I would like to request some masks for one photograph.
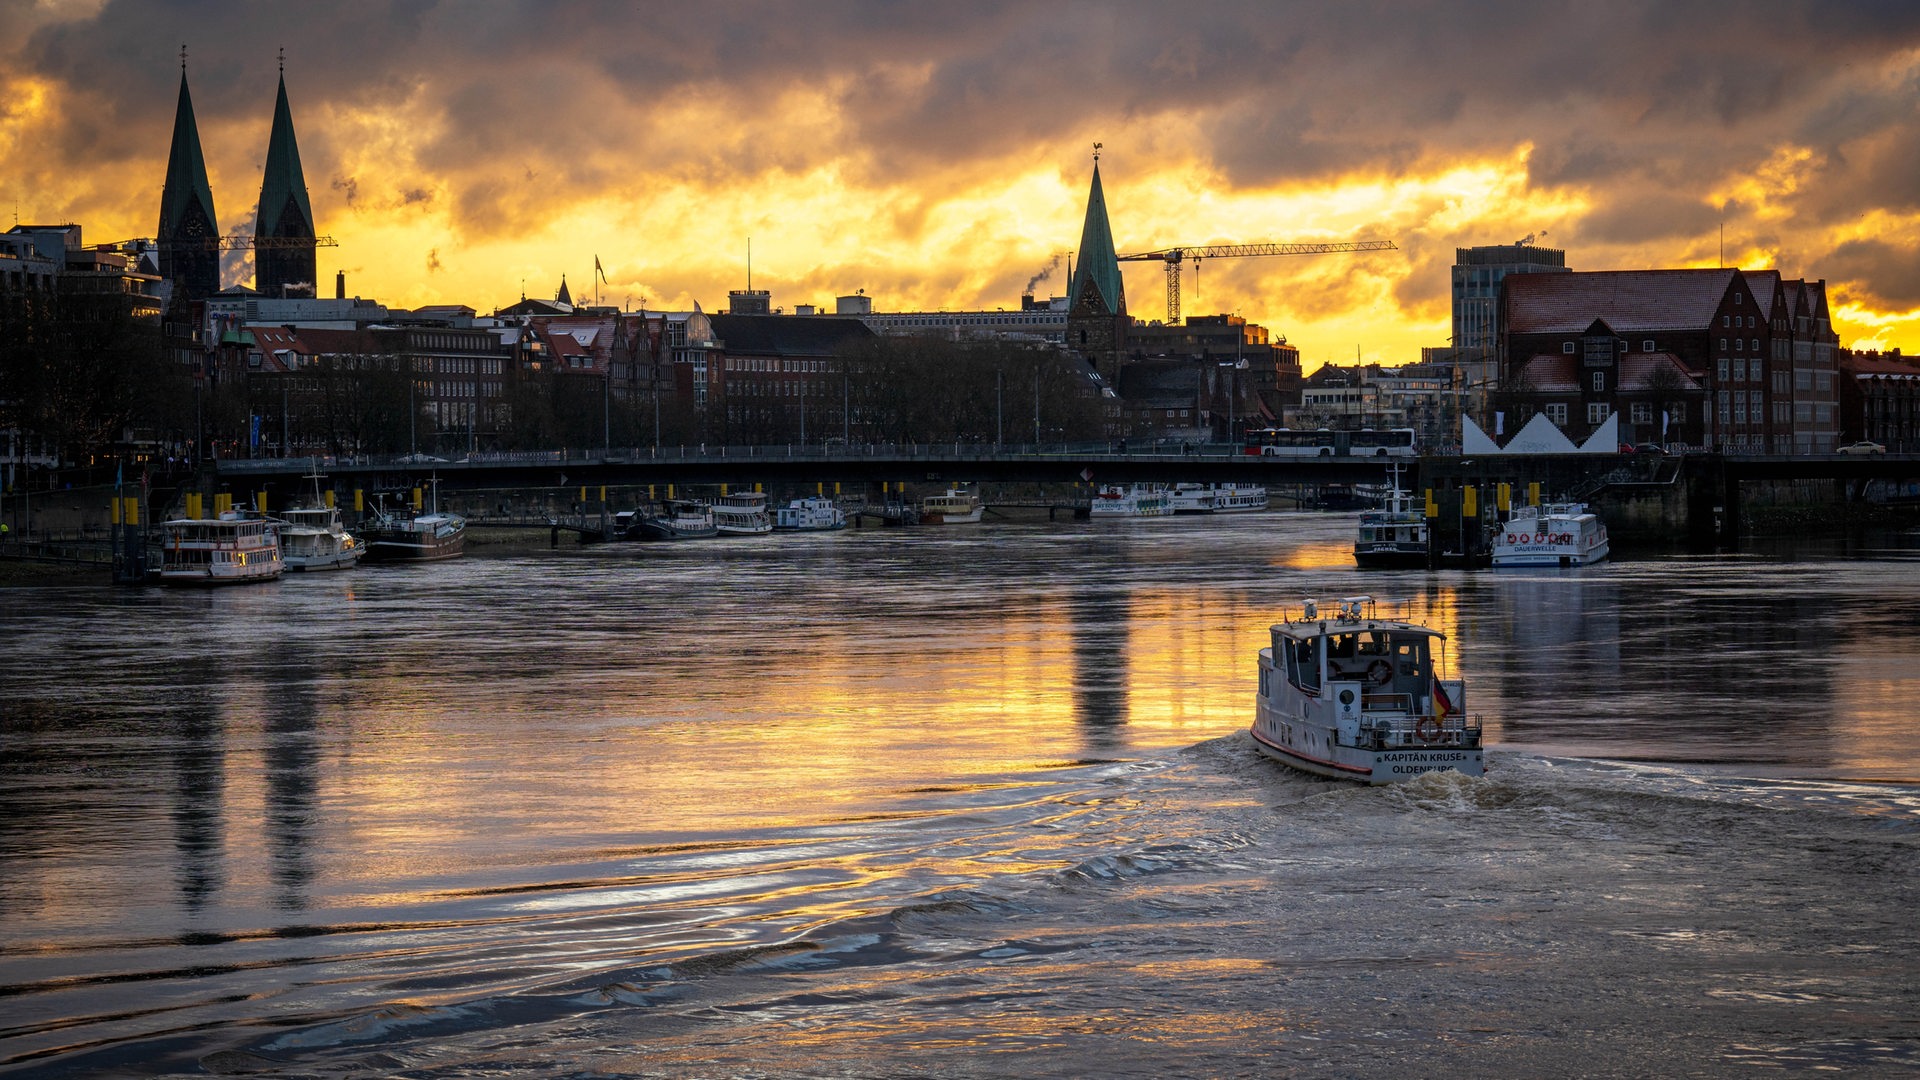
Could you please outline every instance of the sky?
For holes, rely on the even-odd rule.
[[[864,290],[878,311],[1018,308],[1023,291],[1064,296],[1067,253],[1079,239],[1096,144],[1115,243],[1123,253],[1179,245],[1392,240],[1394,252],[1211,259],[1183,278],[1184,314],[1238,313],[1300,347],[1304,363],[1409,362],[1450,340],[1448,282],[1455,247],[1533,240],[1581,270],[1738,266],[1827,281],[1842,345],[1920,352],[1920,5],[1909,0],[1382,3],[881,2],[585,4],[536,0],[343,0],[322,4],[187,0],[0,0],[0,209],[27,224],[79,222],[89,244],[154,235],[181,72],[181,45],[221,231],[251,235],[273,109],[279,49],[318,232],[338,242],[317,253],[322,296],[345,270],[349,292],[398,307],[464,303],[483,312],[559,288],[629,308],[724,310],[728,291],[750,283],[787,310]],[[1166,285],[1158,263],[1124,263],[1130,314],[1163,319]],[[233,265],[225,284],[251,284],[251,265]]]

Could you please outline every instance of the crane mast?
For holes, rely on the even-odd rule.
[[[1163,261],[1165,266],[1167,281],[1167,321],[1169,325],[1177,324],[1181,316],[1180,280],[1182,263],[1190,260],[1196,263],[1205,258],[1316,254],[1397,250],[1392,241],[1359,241],[1330,243],[1263,243],[1173,247],[1118,255],[1118,261]]]

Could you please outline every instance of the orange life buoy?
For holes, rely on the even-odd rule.
[[[1427,716],[1419,719],[1416,723],[1414,730],[1415,738],[1424,743],[1429,743],[1437,741],[1441,734],[1441,723],[1437,717]]]

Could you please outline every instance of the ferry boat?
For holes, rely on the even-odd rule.
[[[976,492],[970,488],[956,487],[947,490],[944,494],[929,496],[920,501],[920,524],[961,524],[978,523],[982,520],[984,507]]]
[[[1169,516],[1173,513],[1168,492],[1162,484],[1137,484],[1128,485],[1108,485],[1101,487],[1092,500],[1089,516],[1095,518],[1128,518]]]
[[[717,532],[713,511],[705,502],[689,499],[669,499],[656,514],[646,515],[631,513],[616,516],[616,523],[623,517],[628,518],[624,536],[628,539],[655,541],[688,540],[715,537]]]
[[[1229,482],[1212,485],[1212,510],[1216,513],[1248,512],[1266,510],[1269,504],[1266,486]]]
[[[284,569],[279,540],[280,522],[260,516],[234,513],[211,519],[190,518],[169,520],[165,524],[159,581],[170,586],[209,586],[278,580]]]
[[[777,531],[831,531],[845,528],[847,524],[847,515],[833,500],[823,495],[815,495],[792,500],[787,506],[776,509],[772,527]]]
[[[1214,512],[1214,485],[1201,483],[1181,482],[1174,485],[1168,492],[1169,507],[1174,514],[1209,514]]]
[[[1362,512],[1353,549],[1354,558],[1358,566],[1372,568],[1418,568],[1429,564],[1429,524],[1424,512],[1424,501],[1416,505],[1411,494],[1399,488],[1397,482],[1386,495],[1384,508]]]
[[[1257,706],[1251,734],[1259,751],[1302,772],[1381,785],[1405,781],[1426,773],[1451,769],[1472,777],[1485,774],[1481,726],[1466,716],[1464,682],[1440,677],[1444,635],[1416,623],[1376,618],[1371,596],[1342,598],[1332,612],[1322,612],[1314,601],[1304,603],[1298,618],[1289,617],[1271,627],[1271,645],[1259,652]]]
[[[1565,503],[1518,507],[1493,537],[1491,560],[1493,567],[1542,566],[1560,567],[1592,564],[1605,559],[1609,553],[1609,541],[1605,524],[1583,504]]]
[[[768,507],[768,497],[764,492],[744,491],[717,497],[710,505],[716,531],[720,535],[751,535],[768,533],[774,530]]]

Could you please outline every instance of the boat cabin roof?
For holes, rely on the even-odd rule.
[[[1403,620],[1383,619],[1374,616],[1374,601],[1370,596],[1342,597],[1330,611],[1316,600],[1305,600],[1297,617],[1290,612],[1285,620],[1270,627],[1274,634],[1296,640],[1304,640],[1363,631],[1384,631],[1397,634],[1419,635],[1444,640],[1445,635],[1428,627]]]

